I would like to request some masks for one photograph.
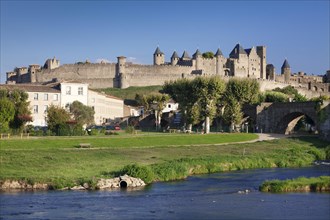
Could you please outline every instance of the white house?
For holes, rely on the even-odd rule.
[[[122,118],[124,115],[124,102],[122,99],[115,97],[96,92],[92,90],[88,90],[88,103],[87,105],[92,107],[94,109],[95,113],[94,117],[95,123],[96,125],[100,125],[107,122],[107,121],[116,119],[117,118]]]
[[[0,89],[14,90],[16,89],[25,91],[28,95],[28,99],[33,120],[30,124],[34,126],[47,126],[46,120],[47,118],[47,111],[50,105],[56,105],[65,108],[74,101],[78,101],[93,108],[95,112],[94,118],[95,124],[99,125],[110,119],[120,118],[123,117],[124,109],[124,104],[123,100],[118,98],[99,93],[88,89],[88,84],[71,81],[69,82],[58,82],[46,85],[24,84],[12,84],[0,85]]]
[[[70,104],[75,101],[78,101],[85,105],[88,105],[88,84],[78,83],[80,82],[69,81],[71,82],[62,82],[60,83],[61,103],[61,107],[65,108]]]

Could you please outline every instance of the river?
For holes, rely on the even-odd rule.
[[[193,176],[181,181],[155,183],[139,190],[86,191],[49,191],[27,192],[0,192],[0,219],[131,219],[309,219],[330,219],[330,193],[263,193],[258,191],[258,187],[265,179],[281,179],[294,178],[302,176],[309,177],[325,175],[330,175],[330,166],[314,166],[313,167],[292,169],[288,168],[246,170],[205,175]],[[237,193],[248,189],[250,193]]]

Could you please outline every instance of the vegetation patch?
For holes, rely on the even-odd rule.
[[[312,191],[313,192],[317,192],[330,191],[330,176],[321,176],[319,177],[310,177],[312,178],[300,177],[295,179],[279,180],[269,180],[264,182],[259,188],[260,191],[265,192],[308,192]]]
[[[147,183],[158,181],[168,181],[186,178],[188,175],[245,169],[279,167],[296,167],[309,166],[313,161],[326,158],[326,148],[330,143],[321,141],[316,138],[291,138],[251,143],[218,145],[222,143],[233,141],[237,142],[255,138],[254,134],[223,134],[201,135],[178,134],[156,135],[139,135],[116,136],[79,138],[53,137],[23,140],[1,140],[0,145],[0,181],[11,180],[27,180],[39,183],[46,183],[50,188],[57,189],[77,185],[81,182],[93,183],[98,178],[110,178],[125,174],[143,179]],[[86,150],[75,148],[81,143],[90,143],[93,148]]]

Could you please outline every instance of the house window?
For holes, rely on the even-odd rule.
[[[38,93],[34,93],[34,100],[38,100]]]
[[[53,96],[53,100],[56,101],[58,101],[58,94],[54,94]]]
[[[33,113],[37,114],[38,112],[38,105],[34,105],[33,108]]]
[[[44,94],[44,101],[48,101],[48,94]]]
[[[44,113],[47,113],[48,109],[48,106],[46,104],[44,107]]]
[[[66,95],[71,95],[71,86],[67,86],[66,89]]]
[[[78,87],[78,95],[83,95],[83,87]]]

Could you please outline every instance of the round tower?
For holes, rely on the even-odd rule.
[[[17,74],[17,81],[18,83],[22,83],[23,81],[23,76],[21,75],[25,75],[28,71],[26,70],[28,70],[27,67],[19,67],[21,68],[16,68],[15,71]]]
[[[195,53],[193,55],[193,59],[197,60],[196,61],[196,70],[197,70],[201,69],[202,63],[202,56],[201,52],[197,49]]]
[[[40,67],[39,65],[33,64],[34,65],[29,65],[29,69],[28,71],[30,78],[30,82],[32,83],[36,82],[36,73],[39,69],[40,71]]]
[[[290,82],[291,70],[290,66],[287,60],[285,58],[285,60],[281,68],[281,75],[284,75],[284,80],[287,84],[288,83]]]
[[[154,53],[154,65],[161,65],[165,63],[165,58],[164,53],[158,48],[160,47],[157,47]]]
[[[172,66],[174,66],[178,63],[179,59],[179,57],[177,53],[175,52],[177,51],[174,51],[171,57],[171,62]]]
[[[129,87],[128,85],[126,73],[126,67],[125,69],[126,63],[126,57],[122,56],[121,56],[117,57],[117,59],[116,74],[118,86],[120,88],[125,88]]]
[[[224,69],[225,59],[223,55],[221,50],[218,47],[218,50],[216,52],[214,56],[215,56],[216,60],[216,74],[225,76]]]

